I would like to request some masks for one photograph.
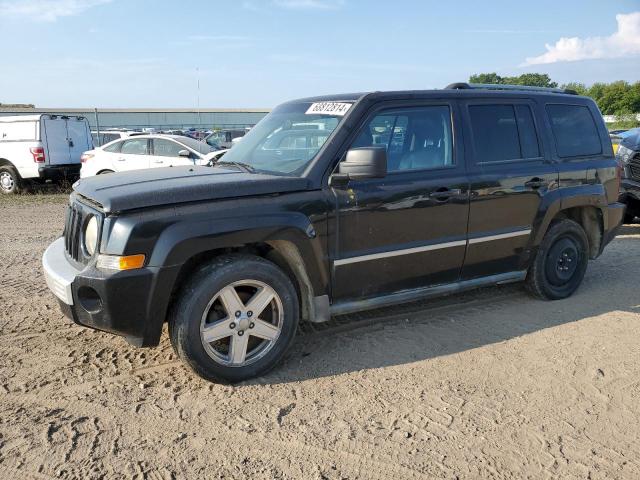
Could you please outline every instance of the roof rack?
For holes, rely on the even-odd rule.
[[[469,89],[497,90],[516,91],[530,91],[550,93],[557,93],[574,95],[578,95],[577,91],[569,89],[529,86],[514,85],[500,84],[482,84],[474,83],[458,82],[456,83],[452,83],[445,87],[445,89],[458,89],[462,90]]]

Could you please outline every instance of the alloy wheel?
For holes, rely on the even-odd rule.
[[[201,319],[200,328],[201,341],[207,354],[215,361],[220,364],[233,367],[243,367],[251,364],[263,357],[272,349],[281,333],[283,318],[283,308],[281,299],[273,288],[258,280],[246,279],[229,284],[214,295],[206,307]]]

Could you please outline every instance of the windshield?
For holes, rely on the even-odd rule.
[[[240,142],[227,152],[219,164],[238,162],[250,166],[255,170],[264,172],[299,175],[312,160],[337,126],[351,104],[330,102],[314,103],[307,102],[281,105],[269,114],[244,136]]]

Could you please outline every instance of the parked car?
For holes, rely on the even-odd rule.
[[[82,165],[80,176],[84,178],[96,175],[110,173],[168,166],[181,166],[206,165],[222,156],[225,152],[217,152],[207,145],[187,137],[174,135],[141,135],[122,139],[83,153],[81,159]]]
[[[11,194],[19,192],[26,182],[58,181],[65,179],[76,180],[80,169],[80,157],[82,152],[93,147],[88,121],[83,117],[42,114],[38,115],[9,116],[0,117],[0,193]]]
[[[636,129],[633,133],[624,137],[621,141],[617,150],[616,156],[623,166],[620,201],[627,205],[627,209],[625,217],[625,223],[632,223],[636,217],[640,217],[640,129]]]
[[[617,130],[609,132],[612,143],[614,153],[617,153],[618,148],[622,140],[630,136],[633,136],[640,133],[640,128],[634,128],[626,130]]]
[[[100,132],[96,131],[91,131],[94,146],[99,147],[118,139],[127,138],[131,136],[144,135],[144,132],[127,130],[100,130]]]
[[[228,130],[221,130],[215,131],[206,136],[203,140],[205,142],[214,148],[219,149],[225,148],[228,149],[232,147],[235,143],[234,142],[235,139],[242,138],[248,131],[248,129],[230,129]]]
[[[294,339],[299,322],[324,322],[334,315],[381,307],[488,285],[524,281],[534,296],[551,301],[571,296],[581,284],[589,259],[598,257],[620,227],[625,206],[618,202],[619,170],[603,120],[593,100],[556,89],[455,84],[443,90],[335,95],[292,101],[273,110],[212,168],[194,166],[156,169],[79,180],[71,196],[64,236],[50,245],[42,258],[47,281],[66,315],[79,324],[121,335],[136,346],[158,346],[164,321],[168,319],[170,339],[179,357],[204,378],[238,381],[265,373],[281,360]],[[286,156],[280,142],[293,124],[306,121],[323,123],[326,138],[287,143]]]

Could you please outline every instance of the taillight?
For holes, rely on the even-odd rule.
[[[31,147],[30,151],[33,157],[33,161],[37,163],[44,163],[45,161],[45,157],[44,148],[42,147]]]
[[[80,158],[81,163],[84,163],[94,157],[94,154],[88,153],[86,153],[86,152],[82,154]]]

